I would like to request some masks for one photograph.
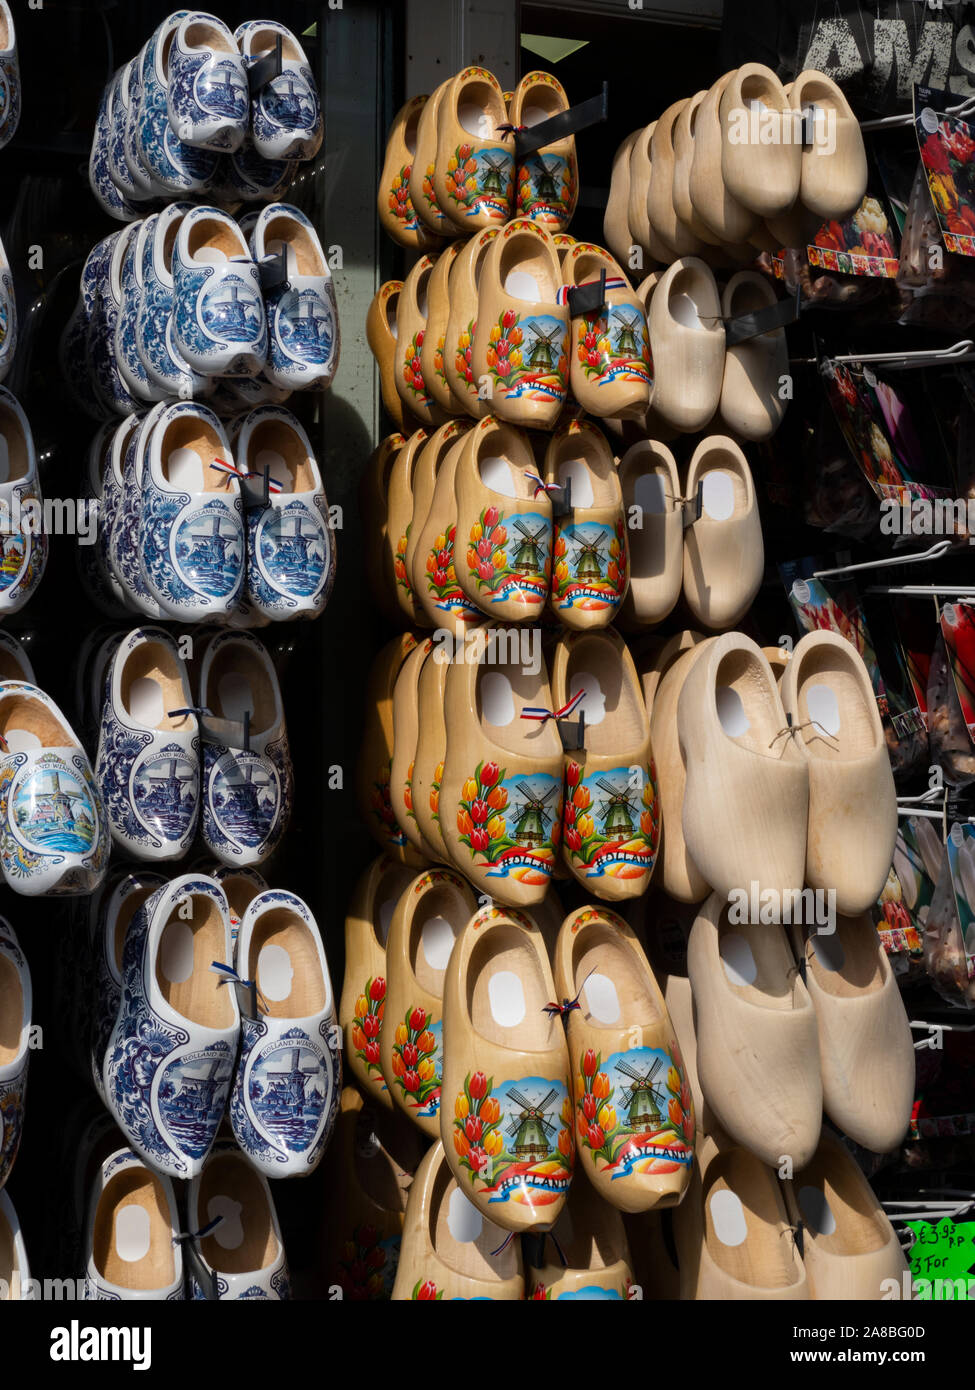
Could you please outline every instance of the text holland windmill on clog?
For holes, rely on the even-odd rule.
[[[506,133],[507,113],[501,89],[495,76],[480,66],[466,67],[445,86],[437,112],[437,153],[432,185],[438,205],[464,235],[491,225],[508,221],[514,201],[514,135]]]
[[[588,421],[573,421],[558,428],[546,452],[544,472],[546,482],[561,489],[571,508],[554,519],[551,606],[557,618],[572,630],[605,628],[614,618],[629,585],[628,546],[621,487],[612,452],[602,432]]]

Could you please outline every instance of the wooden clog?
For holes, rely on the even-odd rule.
[[[854,645],[830,630],[808,634],[796,647],[781,685],[783,706],[798,731],[794,740],[807,765],[809,781],[809,823],[805,881],[811,888],[836,891],[836,911],[847,917],[865,912],[879,899],[892,861],[897,829],[896,792],[872,681]]]
[[[855,1159],[835,1137],[824,1131],[814,1158],[785,1185],[786,1202],[793,1224],[802,1223],[804,1262],[811,1298],[821,1302],[878,1301],[890,1298],[890,1280],[902,1292],[909,1266],[893,1226]]]
[[[742,633],[729,633],[711,642],[689,671],[678,699],[677,723],[680,747],[686,770],[682,823],[686,847],[705,880],[726,900],[733,891],[748,891],[754,882],[759,894],[770,888],[780,895],[802,888],[805,872],[809,784],[805,760],[791,735],[772,672],[759,648]]]
[[[418,686],[418,702],[421,713],[412,780],[412,794],[413,812],[424,840],[433,852],[433,858],[447,864],[451,863],[440,822],[439,800],[446,755],[447,736],[444,709],[447,675],[449,663],[445,652],[437,647],[421,668]]]
[[[410,196],[410,180],[417,147],[417,129],[421,113],[429,98],[425,94],[410,99],[398,112],[387,137],[385,158],[380,178],[377,205],[380,223],[395,242],[406,249],[428,251],[440,245],[440,241],[419,218]]]
[[[444,1061],[441,1136],[447,1159],[456,1182],[485,1214],[509,1231],[547,1231],[562,1211],[572,1176],[575,1152],[569,1057],[560,1019],[545,1009],[555,997],[555,985],[540,930],[516,911],[485,907],[474,916],[454,946],[444,980]]]
[[[366,332],[367,342],[379,369],[381,394],[384,408],[398,429],[404,427],[404,404],[397,387],[398,360],[397,355],[397,318],[398,302],[403,286],[403,281],[394,280],[383,283],[371,301],[366,320]]]
[[[777,431],[784,417],[787,402],[782,394],[783,386],[789,379],[789,352],[784,328],[778,328],[727,348],[720,402],[721,419],[729,433],[753,441],[766,441]],[[722,293],[722,312],[726,320],[762,311],[778,304],[778,297],[767,278],[754,272],[743,271],[732,277]]]
[[[449,416],[462,414],[462,407],[450,390],[445,371],[444,358],[447,323],[450,306],[448,283],[453,264],[464,243],[458,240],[448,244],[437,258],[426,286],[427,317],[420,354],[420,366],[427,392],[438,406]]]
[[[606,627],[613,619],[627,591],[629,578],[627,534],[620,481],[611,449],[601,431],[589,421],[572,421],[558,428],[546,450],[544,472],[546,482],[560,487],[572,509],[554,519],[551,606],[556,617],[569,628],[578,630]]]
[[[553,243],[559,257],[560,265],[564,264],[565,256],[572,246],[576,244],[576,239],[565,233],[555,233],[552,237]]]
[[[696,499],[699,488],[703,488],[701,516],[684,531],[683,595],[696,621],[715,631],[733,627],[745,616],[760,588],[764,571],[764,545],[753,480],[746,458],[737,444],[727,436],[711,435],[702,440],[691,459],[684,495]]]
[[[426,625],[417,606],[407,559],[414,515],[414,482],[418,461],[430,437],[424,427],[415,431],[393,457],[389,468],[385,549],[383,571],[385,577],[392,570],[395,596],[400,612],[400,621],[414,626]]]
[[[450,420],[428,436],[417,455],[413,466],[412,489],[412,511],[404,559],[406,574],[413,592],[413,601],[422,626],[440,624],[428,624],[425,611],[420,604],[417,578],[426,579],[425,556],[422,576],[416,573],[419,542],[426,528],[441,466],[454,443],[470,427],[466,421]]]
[[[768,661],[781,693],[782,678],[793,654],[782,647],[763,647],[762,652]]]
[[[651,146],[656,124],[655,121],[640,131],[636,132],[630,150],[627,215],[631,244],[639,246],[651,262],[667,266],[677,258],[677,251],[660,238],[648,215],[648,195],[652,177]]]
[[[422,1159],[410,1189],[404,1221],[400,1259],[392,1295],[393,1301],[453,1301],[522,1300],[525,1294],[520,1242],[506,1240],[506,1232],[484,1217],[452,1175],[439,1139]]]
[[[504,129],[508,119],[502,90],[495,76],[482,67],[470,65],[450,80],[443,91],[437,115],[437,154],[432,183],[437,203],[463,235],[507,222],[513,211],[515,194],[514,135]]]
[[[671,638],[654,637],[649,639],[636,660],[648,714],[652,720],[657,691],[664,675],[683,654],[706,639],[701,633],[689,629],[678,632]]]
[[[631,1257],[622,1218],[618,1212],[601,1200],[584,1180],[578,1179],[572,1184],[567,1202],[552,1232],[552,1239],[544,1241],[541,1257],[545,1264],[527,1264],[527,1297],[532,1300],[626,1301],[632,1296],[634,1280]]]
[[[472,369],[475,381],[488,383],[490,410],[499,418],[524,427],[552,429],[566,401],[569,379],[568,349],[569,311],[559,299],[563,269],[551,238],[539,224],[525,217],[509,222],[487,249],[479,277],[477,323],[473,344]]]
[[[413,548],[412,578],[414,600],[428,625],[459,638],[473,626],[484,621],[484,613],[466,597],[457,580],[455,548],[457,517],[455,483],[458,460],[466,444],[467,426],[453,420],[435,434],[423,452],[426,457],[430,445],[442,434],[443,442],[436,450],[441,457],[426,518],[419,533],[410,532],[407,553]]]
[[[777,1172],[761,1163],[752,1153],[722,1136],[719,1144],[710,1138],[702,1142],[689,1194],[673,1217],[680,1268],[681,1299],[685,1301],[797,1301],[810,1299],[810,1291]]]
[[[448,282],[449,307],[444,348],[444,369],[448,387],[456,400],[471,417],[478,419],[489,413],[490,400],[480,395],[482,383],[478,382],[473,371],[473,344],[478,318],[478,286],[484,259],[490,244],[499,233],[499,228],[491,227],[466,241],[451,266]]]
[[[897,983],[870,914],[854,919],[838,916],[832,936],[792,925],[793,952],[806,963],[805,981],[816,1012],[825,1111],[831,1120],[860,1146],[876,1153],[890,1153],[900,1144],[908,1128],[915,1089],[915,1055],[910,1027]]]
[[[714,415],[720,399],[725,357],[725,337],[717,288],[712,270],[699,258],[689,257],[676,260],[655,285],[648,313],[649,335],[654,367],[652,404],[655,413],[679,432],[694,433],[704,428]]]
[[[456,576],[464,595],[484,613],[501,621],[536,621],[547,601],[551,574],[552,504],[538,477],[533,451],[525,433],[513,426],[488,416],[466,435],[456,468],[457,533],[454,555]]]
[[[396,822],[391,803],[390,773],[393,753],[393,728],[392,705],[395,681],[403,662],[417,644],[417,635],[407,632],[399,634],[382,648],[373,662],[365,695],[366,718],[356,772],[356,792],[360,815],[380,847],[399,862],[423,867],[423,862],[409,844]]]
[[[565,231],[574,213],[578,195],[578,170],[574,136],[569,135],[525,157],[516,168],[515,216],[530,218],[551,233]],[[569,109],[569,102],[563,87],[550,72],[532,71],[521,79],[509,104],[509,119],[512,126],[530,128]]]
[[[799,193],[802,205],[822,221],[843,221],[857,210],[867,191],[868,169],[861,127],[845,95],[835,82],[820,71],[808,70],[799,74],[792,86],[790,98],[793,107],[811,117],[813,138],[810,145],[801,147],[801,172]]]
[[[570,344],[570,382],[573,396],[582,408],[595,415],[629,418],[642,416],[649,404],[652,378],[650,341],[642,303],[629,284],[620,266],[606,250],[582,241],[569,250],[563,266],[563,280],[567,290],[598,280],[604,270],[606,274],[606,300],[600,312],[572,317]]]
[[[705,246],[720,247],[722,241],[695,209],[690,193],[690,180],[696,149],[695,138],[698,115],[708,93],[704,89],[682,104],[673,127],[673,179],[672,188],[673,212],[680,224]],[[683,254],[701,254],[701,252],[686,252]]]
[[[412,412],[423,425],[435,427],[444,422],[447,417],[428,390],[423,373],[421,353],[425,338],[428,303],[428,288],[434,265],[433,257],[424,254],[406,275],[398,300],[396,312],[396,388],[406,409]]]
[[[387,988],[384,1025],[380,1035],[380,1059],[387,1085],[396,1105],[429,1136],[436,1139],[440,1133],[441,1082],[443,1073],[442,998],[444,974],[455,939],[460,935],[478,906],[470,886],[451,869],[437,868],[422,872],[402,893],[395,908],[386,945]]]
[[[683,1074],[692,1094],[696,1133],[700,1138],[715,1131],[716,1123],[704,1099],[697,1068],[697,1030],[693,998],[687,963],[687,942],[697,914],[697,905],[679,903],[664,893],[657,887],[640,906],[646,909],[648,957],[665,1001],[681,1053]]]
[[[552,657],[552,691],[556,709],[562,709],[582,691],[583,698],[573,714],[585,713],[584,749],[566,755],[566,795],[563,813],[563,857],[575,877],[595,896],[610,901],[641,896],[647,889],[655,866],[661,831],[660,804],[646,708],[633,659],[618,633],[611,630],[561,634]]]
[[[733,1140],[776,1169],[788,1158],[796,1170],[811,1159],[820,1136],[823,1096],[816,1031],[816,1015],[810,995],[798,973],[783,926],[730,922],[728,899],[716,891],[700,909],[689,938],[688,967],[695,1007],[698,1073],[703,1093],[719,1124]]]
[[[689,178],[689,193],[694,210],[708,228],[725,244],[742,243],[756,228],[760,219],[752,210],[732,196],[722,177],[722,125],[720,115],[721,98],[735,73],[729,72],[710,88],[697,111],[694,123],[693,157]]]
[[[683,514],[681,486],[673,453],[663,444],[648,439],[632,445],[619,462],[619,478],[629,546],[630,582],[621,607],[621,625],[629,630],[655,626],[664,621],[676,605],[681,593],[683,562]]]
[[[681,819],[686,783],[686,770],[679,742],[677,716],[679,698],[688,674],[709,643],[694,633],[694,641],[669,667],[661,677],[654,694],[650,716],[651,737],[658,771],[661,816],[663,829],[657,869],[658,884],[669,897],[681,903],[701,903],[708,895],[711,889],[691,856],[685,843]]]
[[[402,610],[396,596],[395,547],[390,548],[387,538],[387,507],[389,476],[396,455],[406,442],[403,434],[393,433],[382,440],[368,460],[360,481],[359,500],[363,523],[363,544],[366,574],[372,597],[388,621],[398,625],[402,622]]]
[[[650,147],[651,175],[647,196],[649,220],[659,239],[672,247],[679,257],[698,256],[705,250],[705,243],[681,220],[676,207],[674,192],[675,166],[675,130],[678,120],[688,103],[686,99],[672,104],[656,121]]]
[[[630,178],[630,160],[633,145],[641,131],[634,131],[619,145],[613,158],[609,193],[604,214],[603,227],[604,241],[619,263],[629,265],[631,247],[633,243],[628,217]]]
[[[439,203],[434,188],[434,176],[437,153],[439,107],[443,96],[449,84],[449,79],[436,88],[420,111],[417,122],[416,144],[408,180],[409,198],[420,221],[439,238],[452,238],[458,236],[458,229]]]
[[[562,746],[553,721],[524,717],[524,710],[555,709],[543,661],[535,673],[519,654],[518,629],[480,628],[469,638],[462,662],[451,662],[446,678],[445,713],[447,736],[446,759],[439,799],[441,825],[451,861],[479,890],[501,901],[528,907],[544,898],[551,878],[561,832]]]
[[[678,1204],[689,1182],[694,1149],[695,1121],[691,1091],[683,1070],[681,1054],[663,996],[635,932],[621,917],[606,908],[584,907],[565,918],[552,962],[559,999],[579,999],[580,1007],[566,1015],[566,1026],[574,1079],[573,1100],[578,1131],[579,1162],[601,1198],[620,1210],[634,1212]]]
[[[334,1134],[326,1157],[323,1190],[327,1195],[322,1225],[322,1242],[326,1287],[337,1285],[347,1301],[382,1301],[391,1298],[398,1263],[409,1187],[422,1155],[422,1135],[398,1113],[372,1109],[352,1086],[343,1089]]]
[[[433,652],[433,639],[425,638],[410,652],[399,671],[393,691],[393,754],[390,773],[390,794],[392,808],[397,825],[415,851],[427,862],[437,858],[438,850],[426,841],[414,811],[414,791],[413,782],[421,712],[418,687],[421,670]]]
[[[386,942],[393,913],[400,896],[414,879],[416,871],[384,855],[374,859],[357,882],[345,919],[345,973],[339,1008],[339,1020],[345,1038],[345,1061],[356,1082],[369,1097],[391,1109],[393,1104],[381,1071],[380,1040],[385,1011],[386,988]]]
[[[720,97],[719,112],[721,127],[721,176],[725,186],[734,199],[761,218],[776,217],[791,210],[799,194],[803,146],[794,140],[793,98],[787,97],[781,82],[770,68],[758,63],[748,63],[731,75]],[[775,138],[769,141],[763,138],[764,125]]]

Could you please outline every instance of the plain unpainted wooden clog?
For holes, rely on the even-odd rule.
[[[656,121],[635,133],[630,147],[629,178],[626,215],[629,228],[631,244],[640,247],[646,257],[654,264],[668,265],[677,258],[677,250],[662,241],[651,221],[648,212],[648,195],[652,176],[651,147]]]
[[[403,662],[420,640],[416,634],[406,632],[397,635],[380,650],[373,663],[365,693],[365,723],[356,772],[356,794],[360,815],[378,845],[399,862],[423,867],[424,862],[409,844],[396,822],[391,803],[390,777],[393,751],[393,693],[396,679]]]
[[[695,138],[698,115],[708,93],[704,89],[682,104],[673,127],[673,150],[674,160],[672,193],[674,214],[680,222],[700,243],[713,248],[721,247],[721,239],[698,213],[691,198],[690,181],[696,150]]]
[[[574,213],[578,196],[578,171],[574,135],[568,135],[524,158],[517,167],[516,178],[515,211],[517,217],[529,217],[552,234],[565,231]],[[510,123],[517,128],[531,128],[569,109],[569,100],[560,82],[549,72],[535,70],[522,78],[508,103]]]
[[[481,383],[476,379],[473,369],[473,344],[478,318],[478,286],[485,256],[490,244],[499,233],[499,227],[490,227],[465,242],[451,266],[448,281],[449,307],[444,348],[444,369],[448,386],[457,401],[472,418],[478,419],[489,413],[490,401],[486,395],[481,399]]]
[[[437,405],[449,416],[455,416],[464,412],[451,391],[447,380],[444,357],[448,316],[450,308],[449,279],[453,264],[465,243],[457,240],[448,244],[438,256],[426,285],[427,317],[420,353],[420,365],[426,390]]]
[[[681,903],[699,903],[709,895],[710,888],[690,854],[683,836],[682,813],[686,783],[686,771],[678,737],[677,714],[679,700],[687,675],[709,643],[697,634],[687,634],[693,643],[675,658],[662,675],[654,693],[650,713],[651,739],[655,752],[660,794],[662,833],[657,872],[659,885],[669,897]]]
[[[616,259],[622,264],[628,265],[633,242],[628,217],[630,178],[630,158],[633,145],[641,131],[633,131],[618,147],[613,159],[609,193],[604,214],[603,227],[604,240]]]
[[[777,328],[727,348],[720,402],[720,417],[729,433],[751,441],[763,441],[772,437],[782,423],[788,402],[781,392],[789,377],[789,352],[784,328]],[[722,311],[726,320],[767,310],[778,304],[778,297],[768,280],[758,273],[743,271],[731,278],[722,294]]]
[[[683,593],[689,609],[698,622],[714,631],[731,628],[746,615],[761,586],[764,569],[764,549],[761,522],[750,468],[739,446],[729,437],[714,435],[704,438],[692,455],[684,495],[695,500],[701,488],[701,514],[684,532]]]
[[[577,1178],[570,1189],[567,1202],[552,1232],[552,1239],[544,1241],[539,1258],[545,1263],[532,1264],[529,1252],[527,1272],[527,1299],[540,1301],[576,1300],[595,1301],[627,1301],[633,1296],[634,1274],[624,1223],[619,1212],[602,1200],[583,1179]]]
[[[422,111],[429,99],[425,94],[410,99],[398,112],[387,137],[385,157],[378,190],[377,205],[380,223],[395,242],[406,249],[427,251],[438,247],[442,243],[419,218],[410,194],[410,183],[413,165],[417,150],[417,130]]]
[[[554,518],[551,606],[556,618],[570,629],[580,630],[605,627],[613,620],[627,591],[629,575],[627,535],[619,475],[612,453],[604,435],[593,423],[583,420],[563,424],[553,436],[545,455],[544,475],[547,483],[561,488],[572,509]]]
[[[732,195],[725,183],[722,173],[722,124],[720,114],[721,99],[734,74],[730,71],[709,89],[699,107],[694,120],[693,157],[689,178],[689,192],[694,211],[724,245],[743,243],[757,227],[759,220],[757,215]]]
[[[437,110],[437,154],[432,182],[437,203],[461,234],[466,236],[487,226],[504,224],[512,215],[515,197],[514,134],[505,128],[508,118],[502,89],[494,75],[481,66],[466,67],[446,84]]]
[[[689,103],[684,99],[671,105],[656,121],[650,147],[651,175],[647,196],[649,221],[659,240],[673,247],[678,257],[699,256],[705,249],[705,243],[681,219],[677,210],[674,191],[676,152],[675,147],[675,130],[678,120]]]
[[[643,304],[629,283],[622,269],[605,249],[579,241],[567,254],[561,270],[566,291],[599,280],[603,271],[606,276],[605,302],[598,312],[572,315],[570,343],[570,381],[573,397],[584,410],[599,417],[642,418],[649,405],[653,378],[650,340]]]
[[[623,514],[627,522],[630,573],[629,585],[620,610],[621,627],[632,630],[656,626],[669,616],[680,597],[683,574],[683,514],[681,486],[673,453],[663,444],[647,438],[629,448],[619,462],[619,480],[622,493]]]
[[[808,70],[801,73],[792,85],[790,98],[794,108],[805,113],[813,124],[811,145],[801,147],[800,197],[803,206],[822,221],[843,221],[858,209],[867,191],[868,167],[861,126],[841,88],[821,71]]]
[[[721,177],[732,197],[761,218],[773,218],[790,211],[799,195],[803,146],[794,140],[794,98],[787,97],[782,84],[771,69],[759,63],[748,63],[731,75],[721,95],[719,109],[721,128]],[[768,141],[763,138],[763,121],[777,138]]]
[[[675,261],[655,285],[648,311],[649,335],[653,361],[653,387],[652,406],[655,414],[681,433],[694,433],[706,427],[719,405],[725,362],[725,336],[717,287],[712,270],[700,258],[686,257]]]
[[[678,632],[670,638],[652,637],[635,658],[648,713],[652,721],[657,691],[664,676],[673,664],[686,652],[706,640],[704,635],[694,630],[689,629]]]
[[[636,933],[620,916],[605,907],[582,907],[565,919],[552,960],[559,999],[579,1000],[580,1006],[565,1017],[573,1075],[573,1097],[580,1165],[600,1196],[611,1205],[629,1213],[678,1204],[689,1183],[694,1148],[695,1120],[693,1103],[674,1029],[662,994]]]

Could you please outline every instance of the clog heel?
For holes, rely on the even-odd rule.
[[[295,34],[283,24],[273,20],[252,20],[239,25],[234,34],[247,73],[281,45],[281,64],[279,72],[250,94],[250,135],[256,155],[265,162],[313,159],[319,152],[323,137],[323,122],[319,95],[307,56]]]
[[[204,1300],[216,1294],[219,1301],[262,1299],[275,1301],[290,1298],[290,1280],[279,1223],[266,1177],[257,1172],[229,1139],[218,1139],[200,1174],[189,1183],[187,1202],[190,1231],[203,1232],[216,1220],[217,1228],[191,1238],[198,1265],[189,1272],[188,1286],[190,1299]],[[198,1278],[202,1273],[206,1286]]]

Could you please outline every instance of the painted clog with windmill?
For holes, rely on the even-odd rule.
[[[437,152],[432,184],[438,205],[463,235],[509,221],[515,200],[514,138],[510,131],[502,89],[494,75],[480,66],[467,67],[449,81],[441,96],[437,113]]]
[[[32,988],[30,971],[14,930],[5,919],[0,918],[0,1121],[0,1189],[9,1177],[19,1150],[24,1119],[30,1052],[32,1013]]]
[[[441,1138],[454,1179],[485,1216],[514,1232],[545,1232],[553,1226],[563,1208],[571,1179],[575,1156],[569,1058],[561,1019],[549,1006],[556,992],[540,928],[516,911],[489,907],[479,910],[455,944],[444,979],[444,1057]]]
[[[428,637],[417,645],[406,658],[398,674],[393,693],[393,754],[390,772],[390,788],[392,809],[397,825],[417,854],[428,862],[438,858],[439,848],[428,842],[420,827],[414,806],[416,794],[414,783],[419,732],[428,715],[419,698],[419,684],[422,672],[428,661],[434,661],[434,640]]]
[[[187,1191],[187,1213],[189,1229],[193,1233],[187,1262],[187,1294],[191,1300],[285,1300],[291,1297],[290,1277],[278,1218],[266,1177],[257,1172],[229,1138],[219,1138],[199,1174],[190,1181]]]
[[[178,228],[172,254],[172,270],[174,290],[173,341],[178,354],[192,369],[204,375],[253,376],[263,370],[268,360],[268,332],[259,271],[241,230],[227,214],[214,207],[198,206],[184,216]]]
[[[42,579],[47,563],[49,544],[46,528],[40,524],[43,514],[43,503],[33,436],[26,414],[18,401],[6,388],[0,387],[0,505],[7,520],[5,533],[0,536],[0,618],[16,612],[28,602]]]
[[[152,235],[153,227],[151,218],[138,223],[132,235],[126,239],[120,274],[120,302],[114,330],[111,352],[122,382],[133,399],[143,404],[157,402],[167,393],[154,381],[149,379],[143,360],[138,349],[137,322],[143,296],[142,270],[145,242]]]
[[[0,83],[2,87],[2,103],[0,107],[0,148],[4,147],[14,136],[19,124],[21,108],[21,89],[17,38],[12,12],[7,0],[0,2]]]
[[[180,10],[167,17],[151,35],[142,52],[140,77],[141,99],[134,125],[134,153],[160,195],[170,199],[203,192],[210,186],[216,172],[218,156],[215,152],[198,148],[186,142],[170,124],[167,98],[170,81],[169,59],[175,33],[188,11]]]
[[[621,492],[621,513],[628,524],[626,535],[629,554],[629,582],[620,607],[620,625],[628,630],[652,627],[664,621],[674,609],[681,593],[683,561],[683,514],[680,481],[674,456],[666,445],[647,438],[628,449],[619,462],[618,475]]]
[[[0,818],[3,829],[0,864],[7,885],[16,893],[29,896],[74,895],[92,892],[103,878],[108,862],[110,843],[107,816],[84,749],[59,708],[37,686],[9,680],[0,687]]]
[[[569,374],[568,359],[569,313],[561,295],[561,265],[551,236],[528,217],[509,222],[487,249],[479,278],[477,326],[473,342],[472,370],[476,381],[490,383],[490,407],[496,417],[517,425],[552,429],[567,398]]]
[[[118,502],[114,509],[108,551],[109,565],[132,611],[154,620],[161,620],[163,613],[158,601],[148,588],[143,568],[143,555],[139,540],[139,530],[143,499],[143,484],[148,446],[159,417],[168,407],[168,402],[158,402],[146,415],[133,415],[134,427],[124,437],[124,454],[121,459],[121,482]],[[113,474],[115,470],[115,451],[113,446]]]
[[[216,861],[204,860],[195,864],[194,868],[220,884],[227,896],[231,927],[231,938],[235,948],[243,918],[249,905],[259,894],[267,891],[268,884],[259,872],[251,868],[224,865]]]
[[[488,248],[499,234],[499,227],[490,227],[467,240],[455,257],[449,273],[448,285],[449,307],[445,336],[443,363],[448,389],[467,414],[478,420],[490,412],[490,400],[486,398],[485,384],[476,378],[473,367],[473,344],[478,323],[480,278]]]
[[[552,721],[552,697],[543,661],[531,667],[523,661],[516,629],[481,628],[469,639],[464,661],[450,663],[446,680],[445,715],[447,734],[446,760],[439,795],[441,825],[448,852],[455,865],[477,888],[501,901],[528,907],[544,898],[552,875],[561,832],[562,746]]]
[[[647,890],[656,861],[661,833],[660,804],[650,740],[649,722],[636,669],[624,642],[613,629],[562,634],[552,657],[552,691],[556,709],[571,708],[574,719],[584,715],[582,747],[566,754],[562,844],[563,858],[576,879],[598,898],[612,901],[639,896]]]
[[[457,538],[454,565],[459,584],[466,597],[487,615],[501,621],[536,621],[548,600],[551,572],[552,506],[544,481],[538,476],[532,447],[522,430],[489,416],[467,435],[458,459],[455,483],[457,506]]]
[[[386,945],[387,990],[384,1026],[380,1035],[380,1057],[384,1076],[395,1104],[432,1139],[440,1136],[441,1089],[444,1060],[442,1016],[444,976],[454,944],[477,909],[477,902],[469,885],[453,870],[434,868],[419,875],[401,895],[393,914]]]
[[[580,1162],[590,1183],[605,1201],[623,1211],[636,1212],[679,1204],[690,1180],[695,1134],[695,1110],[675,1031],[662,994],[636,933],[621,917],[604,907],[582,907],[565,919],[554,952],[553,971],[566,1027],[574,1078],[573,1103]]]
[[[340,360],[340,327],[334,284],[326,255],[313,224],[303,212],[288,203],[275,202],[261,210],[250,238],[253,257],[261,271],[268,336],[267,363],[262,365],[270,384],[284,390],[326,390],[333,380]],[[272,271],[267,258],[278,257],[277,268]]]
[[[175,1189],[169,1175],[153,1170],[134,1149],[119,1145],[99,1165],[90,1190],[84,1241],[85,1269],[84,1301],[182,1301],[184,1297],[184,1266]]]
[[[339,1018],[345,1039],[345,1063],[364,1095],[391,1110],[392,1100],[381,1070],[380,1040],[384,1018],[387,987],[386,944],[393,915],[400,897],[415,879],[415,870],[382,855],[372,862],[358,880],[345,919],[345,972],[339,1008]]]
[[[407,1200],[400,1255],[392,1297],[393,1301],[449,1301],[520,1300],[525,1297],[520,1245],[507,1232],[484,1217],[452,1175],[439,1139],[429,1150],[418,1167]]]
[[[233,34],[249,78],[251,70],[274,54],[280,44],[280,70],[250,93],[250,135],[256,152],[264,161],[312,160],[321,148],[324,130],[319,94],[307,55],[295,33],[276,20],[261,19],[248,21],[238,26]]]
[[[228,154],[239,148],[247,132],[250,114],[249,90],[245,64],[234,36],[222,21],[212,14],[190,12],[183,18],[174,32],[167,57],[167,103],[172,130],[187,144]]]
[[[133,630],[120,643],[109,667],[95,770],[115,845],[132,858],[157,861],[177,859],[184,855],[196,832],[200,803],[200,736],[186,669],[173,639],[163,629],[146,627]]]
[[[446,630],[458,639],[474,626],[484,621],[484,612],[465,595],[457,577],[458,557],[456,551],[457,521],[456,478],[459,461],[467,443],[468,428],[460,422],[451,421],[431,438],[430,445],[440,436],[444,442],[437,450],[440,460],[432,495],[419,531],[410,530],[407,547],[407,559],[413,552],[412,579],[414,601],[425,620],[425,626]]]
[[[293,777],[282,695],[273,663],[263,643],[247,632],[218,634],[206,647],[200,668],[199,687],[200,708],[210,711],[204,738],[202,836],[209,850],[224,864],[258,866],[275,851],[288,825],[293,797]]]
[[[618,1211],[604,1201],[584,1179],[577,1179],[571,1186],[565,1208],[551,1232],[540,1238],[538,1244],[526,1241],[526,1298],[533,1301],[627,1301],[633,1296],[634,1274],[623,1220]]]
[[[604,435],[594,424],[583,420],[565,424],[555,432],[545,454],[544,476],[547,484],[559,490],[563,506],[554,517],[551,609],[567,628],[580,630],[606,627],[612,622],[627,591],[629,579],[627,535],[619,477],[613,455]]]
[[[228,1108],[237,1146],[266,1177],[304,1176],[314,1171],[322,1157],[336,1115],[341,1087],[341,1037],[337,1025],[330,977],[318,926],[306,903],[292,893],[270,889],[254,898],[245,914],[236,946],[236,976],[242,982],[241,1046]]]
[[[365,694],[365,722],[356,769],[356,796],[360,817],[382,850],[402,863],[423,867],[423,860],[410,845],[397,823],[392,807],[390,778],[393,753],[393,693],[397,677],[404,661],[417,644],[417,636],[408,632],[397,635],[380,650],[372,664]]]
[[[268,506],[252,509],[246,513],[247,544],[246,595],[249,607],[270,620],[281,621],[316,618],[325,610],[335,578],[336,542],[318,463],[308,435],[296,417],[282,406],[268,404],[249,412],[240,423],[234,446],[238,468],[253,479],[268,478]]]
[[[627,419],[642,416],[648,408],[653,377],[650,338],[642,302],[630,286],[621,267],[607,251],[590,243],[578,242],[568,251],[562,266],[564,293],[572,316],[569,347],[571,393],[582,408],[595,416]],[[605,273],[604,302],[593,310],[573,311],[572,293],[586,287],[597,286]]]
[[[156,1171],[187,1179],[198,1173],[214,1141],[229,1095],[240,1026],[237,1001],[221,973],[212,971],[213,962],[228,965],[231,951],[229,917],[225,893],[214,881],[192,874],[177,878],[151,896],[133,917],[124,944],[120,1011],[105,1051],[103,1078],[107,1104],[136,1153]]]
[[[524,157],[517,163],[516,178],[515,212],[518,217],[528,217],[550,233],[566,231],[575,211],[579,186],[575,139],[570,133]],[[549,72],[536,70],[527,74],[520,80],[509,104],[509,121],[515,128],[528,130],[569,110],[569,100],[560,82]]]
[[[407,249],[428,251],[436,249],[440,242],[418,215],[411,198],[410,181],[417,150],[418,127],[421,114],[429,100],[428,95],[419,95],[410,99],[396,114],[386,140],[385,155],[377,195],[377,206],[380,223],[389,236],[399,245]]]

